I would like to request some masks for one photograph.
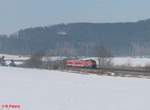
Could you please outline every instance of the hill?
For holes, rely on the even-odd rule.
[[[18,54],[29,54],[34,53],[39,51],[43,51],[51,54],[58,55],[64,55],[73,56],[77,55],[84,56],[92,56],[96,55],[94,53],[99,45],[103,45],[108,48],[112,50],[113,54],[117,56],[133,55],[137,56],[137,55],[141,56],[150,54],[150,19],[146,20],[143,20],[135,22],[119,23],[78,23],[60,24],[51,26],[43,27],[39,27],[23,29],[15,33],[8,36],[4,35],[1,35],[0,40],[0,52],[12,54],[20,53]]]

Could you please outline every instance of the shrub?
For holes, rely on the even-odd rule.
[[[25,62],[25,67],[36,68],[43,68],[43,63],[42,59],[44,55],[43,53],[39,52],[40,53],[36,53],[32,55],[31,55],[30,59]]]

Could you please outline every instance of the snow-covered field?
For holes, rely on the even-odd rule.
[[[21,110],[150,110],[149,101],[150,103],[150,80],[146,79],[134,78],[108,77],[109,76],[86,75],[77,74],[64,72],[54,71],[43,70],[29,69],[16,68],[6,67],[0,67],[0,104],[17,104],[21,105]]]
[[[27,60],[29,57],[26,56],[16,55],[2,54],[0,54],[0,57],[5,56],[6,61],[7,59],[12,60],[10,59],[17,60]]]
[[[143,67],[149,65],[150,67],[150,58],[140,58],[126,57],[116,57],[112,59],[113,64],[116,65],[120,66],[121,65],[130,66],[134,67],[138,66],[139,67]]]

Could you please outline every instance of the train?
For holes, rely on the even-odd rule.
[[[73,59],[69,60],[66,60],[66,64],[64,64],[68,67],[72,67],[85,68],[96,68],[97,67],[96,62],[96,61],[91,59],[87,60],[86,60]]]

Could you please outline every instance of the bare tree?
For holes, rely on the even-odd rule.
[[[97,46],[95,52],[96,50],[96,56],[98,60],[99,66],[106,67],[112,66],[112,58],[113,56],[111,50],[107,48],[102,45],[99,45]]]
[[[38,52],[36,53],[32,55],[31,55],[30,59],[25,62],[25,66],[33,68],[43,68],[43,63],[42,58],[44,57],[44,53],[42,52]]]

